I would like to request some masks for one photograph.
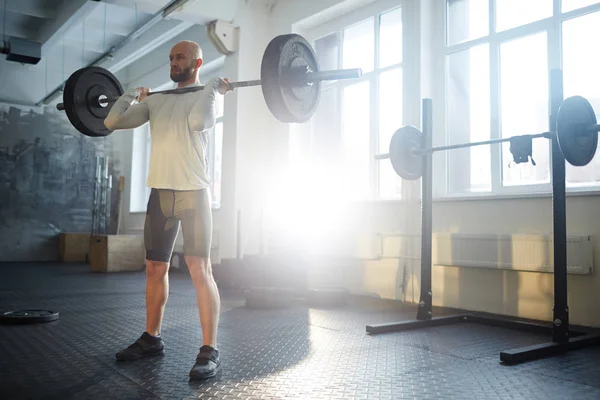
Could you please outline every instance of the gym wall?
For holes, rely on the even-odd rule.
[[[440,305],[485,311],[548,320],[552,318],[552,306],[554,302],[553,275],[549,273],[526,272],[491,270],[480,268],[436,267],[434,271],[433,279],[435,291],[434,299]],[[433,232],[445,232],[509,234],[523,233],[532,234],[548,234],[552,232],[552,202],[550,197],[542,198],[440,202],[433,205]],[[600,289],[600,280],[596,272],[592,275],[568,275],[569,310],[571,323],[595,326],[600,325],[600,307],[598,303],[598,293]],[[591,235],[594,242],[594,261],[596,270],[599,257],[597,239],[600,235],[600,229],[594,217],[600,205],[599,196],[567,196],[567,235]]]
[[[64,114],[49,106],[40,110],[10,105],[0,105],[0,261],[58,261],[58,232],[91,232],[96,157],[109,156],[113,187],[117,186],[122,169],[122,153],[115,151],[114,138],[109,137],[104,140],[94,140],[81,134],[73,127]],[[113,189],[113,212],[114,216],[116,197]]]

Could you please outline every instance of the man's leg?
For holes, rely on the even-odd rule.
[[[132,345],[116,354],[117,360],[133,360],[148,356],[164,354],[164,344],[160,334],[165,306],[168,298],[169,288],[168,274],[169,264],[180,223],[172,215],[174,203],[174,195],[172,191],[160,191],[153,189],[149,198],[144,229],[144,239],[146,251],[146,331]]]
[[[213,276],[210,260],[210,252],[212,237],[212,216],[210,191],[207,189],[198,191],[182,192],[180,199],[176,201],[176,213],[182,221],[182,231],[184,239],[184,254],[196,292],[201,326],[203,334],[203,342],[195,364],[190,373],[190,379],[205,379],[216,375],[220,368],[220,358],[217,346],[217,333],[220,309],[220,298],[217,286]]]
[[[220,297],[217,285],[213,277],[210,258],[191,256],[185,256],[186,262],[188,266],[193,283],[196,290],[199,313],[203,336],[203,344],[217,349],[217,333],[220,310]]]
[[[161,329],[165,306],[168,298],[169,290],[169,284],[168,273],[169,263],[158,261],[146,260],[146,331],[151,335],[156,337],[160,336]]]

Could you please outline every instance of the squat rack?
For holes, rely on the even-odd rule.
[[[500,361],[508,365],[512,365],[536,359],[544,358],[566,352],[600,344],[600,333],[587,329],[571,330],[569,326],[569,315],[567,289],[567,245],[566,222],[566,165],[564,156],[560,149],[556,135],[551,135],[552,161],[553,244],[554,250],[554,296],[553,319],[551,324],[534,323],[511,318],[479,315],[472,313],[440,317],[432,317],[432,162],[432,152],[425,153],[422,158],[422,183],[421,187],[422,205],[421,258],[421,285],[420,300],[416,320],[412,321],[367,325],[366,332],[370,334],[377,334],[402,331],[467,322],[537,333],[552,335],[552,340],[546,343],[506,350],[500,353]],[[554,68],[551,72],[550,93],[550,122],[551,130],[555,130],[558,110],[563,100],[563,84],[562,71]],[[432,148],[432,128],[433,120],[431,99],[422,99],[423,117],[422,121],[423,147]]]

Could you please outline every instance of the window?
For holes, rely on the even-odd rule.
[[[147,202],[150,195],[150,189],[146,185],[146,181],[149,169],[149,163],[151,151],[150,133],[149,124],[147,123],[142,126],[133,130],[133,145],[131,171],[130,200],[130,212],[145,212],[147,207]]]
[[[563,80],[563,91],[565,97],[576,95],[581,95],[589,100],[598,118],[600,114],[600,83],[597,68],[594,68],[598,57],[595,51],[590,51],[587,45],[589,38],[600,37],[600,11],[589,14],[571,19],[565,20],[562,24]],[[600,151],[597,150],[596,154],[591,163],[584,167],[574,167],[567,163],[566,170],[567,185],[572,187],[596,185],[600,184]],[[563,0],[563,5],[567,1]],[[578,3],[572,1],[569,3]]]
[[[535,133],[548,131],[549,127],[548,107],[549,101],[547,42],[546,31],[529,36],[523,37],[500,44],[500,96],[501,138],[508,138],[526,133]],[[503,186],[537,184],[550,182],[550,148],[548,140],[534,140],[532,154],[536,166],[530,163],[511,166],[513,157],[509,149],[510,143],[502,143],[502,182]]]
[[[496,0],[496,30],[499,32],[551,17],[553,12],[553,0]]]
[[[361,79],[326,82],[322,83],[322,93],[318,108],[311,122],[311,162],[319,167],[319,178],[334,182],[336,192],[355,200],[377,198],[399,198],[401,193],[401,180],[394,172],[389,162],[376,162],[374,154],[387,152],[392,135],[403,124],[403,28],[401,8],[374,11],[370,16],[364,14],[351,23],[346,23],[338,30],[319,36],[313,44],[321,70],[361,68],[363,75]]]
[[[600,34],[600,1],[584,0],[446,0],[447,31],[446,36],[446,143],[451,144],[509,138],[517,135],[542,133],[549,130],[550,69],[562,65],[564,81],[564,96],[581,95],[590,100],[596,112],[600,112],[600,84],[596,83],[594,66],[596,58],[586,45],[590,38]],[[462,194],[478,192],[497,193],[551,192],[551,156],[550,141],[546,139],[534,139],[532,156],[536,164],[514,164],[509,142],[448,151],[446,167],[448,194]],[[600,150],[593,161],[585,167],[574,167],[567,164],[567,187],[592,188],[600,181]],[[553,13],[562,7],[562,12]]]
[[[209,174],[212,184],[212,208],[216,209],[220,208],[221,200],[222,178],[222,165],[223,143],[223,129],[222,112],[218,119],[217,117],[216,123],[209,141],[208,159],[209,161]]]
[[[342,94],[342,148],[344,171],[344,179],[347,184],[346,188],[354,187],[350,194],[358,198],[367,198],[369,193],[370,159],[370,137],[368,133],[370,129],[370,81],[363,81],[344,87]]]
[[[566,12],[574,10],[599,3],[600,3],[600,1],[598,0],[562,0],[561,2],[562,8],[562,12]]]
[[[146,185],[150,159],[151,147],[150,125],[147,123],[140,127],[133,130],[133,144],[131,174],[130,201],[130,213],[136,213],[145,212],[150,194],[150,189]],[[209,138],[208,151],[207,150],[209,176],[212,182],[212,206],[214,210],[220,208],[221,195],[222,157],[223,135],[223,109],[224,105],[223,96],[218,96],[219,102],[218,107],[219,113],[217,117],[215,126]],[[168,84],[156,89],[154,91],[173,88]]]
[[[482,44],[471,48],[448,55],[447,86],[448,93],[447,100],[447,129],[452,134],[448,136],[448,144],[490,140],[490,98],[489,87],[490,83],[489,68],[489,44]],[[481,166],[490,166],[490,153],[488,145],[454,150],[448,153],[448,166],[451,176],[456,177],[451,183],[453,192],[461,192],[469,189],[473,191],[485,191],[491,189],[491,177],[489,169]],[[465,174],[465,165],[472,165],[469,173]]]
[[[448,24],[448,30],[447,39],[448,45],[452,45],[480,38],[488,35],[489,31],[489,4],[488,0],[448,0],[447,6]]]

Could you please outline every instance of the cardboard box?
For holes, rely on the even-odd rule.
[[[89,262],[91,271],[96,272],[140,271],[145,268],[145,252],[143,235],[96,235],[91,237],[90,242],[90,247]]]
[[[59,260],[63,262],[86,262],[89,251],[90,241],[90,233],[72,233],[64,232],[59,234]]]

